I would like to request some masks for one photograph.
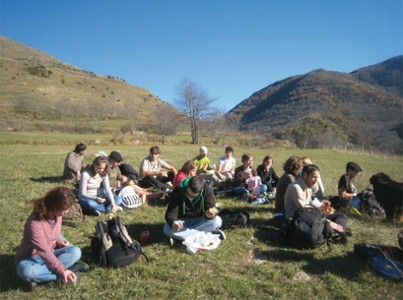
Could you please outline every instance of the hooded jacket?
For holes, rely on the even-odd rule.
[[[169,201],[167,210],[165,216],[166,221],[168,225],[172,226],[173,222],[180,219],[185,218],[194,218],[204,216],[205,211],[210,208],[215,207],[215,198],[214,193],[210,186],[205,182],[203,188],[198,197],[194,198],[193,200],[189,200],[186,194],[187,189],[189,181],[191,177],[190,177],[183,180],[179,185],[172,193]]]

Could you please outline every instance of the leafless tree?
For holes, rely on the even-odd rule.
[[[184,78],[180,83],[177,88],[177,93],[178,97],[176,100],[177,108],[186,114],[185,115],[189,117],[190,123],[192,140],[192,144],[199,144],[199,124],[201,120],[205,119],[208,115],[211,109],[211,104],[215,99],[211,98],[208,93],[205,89],[199,86],[193,81],[189,78]]]
[[[178,125],[180,121],[181,117],[177,110],[170,106],[166,105],[158,105],[154,108],[154,119],[155,131],[159,138],[161,143],[164,144],[166,135],[175,134],[177,130]]]
[[[208,122],[208,126],[210,130],[210,132],[214,133],[214,137],[215,139],[214,143],[218,145],[220,144],[223,135],[225,130],[227,129],[227,122],[224,115],[225,113],[223,109],[217,108],[213,108],[210,114]]]

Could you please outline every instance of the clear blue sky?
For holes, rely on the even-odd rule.
[[[320,68],[343,72],[350,72],[359,68],[380,62],[403,53],[402,0],[321,0],[315,1],[255,0],[57,0],[0,0],[1,20],[0,33],[4,36],[48,53],[62,61],[98,74],[115,76],[125,79],[128,83],[145,88],[167,102],[173,103],[177,97],[176,88],[183,77],[189,77],[217,100],[214,105],[227,111],[256,91],[285,78]]]

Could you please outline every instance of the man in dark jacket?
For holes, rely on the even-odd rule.
[[[219,229],[222,225],[222,220],[217,214],[217,210],[215,206],[215,196],[213,191],[203,178],[199,176],[187,178],[181,182],[179,186],[172,192],[169,202],[165,217],[167,223],[164,227],[164,234],[170,238],[173,244],[173,239],[184,240],[189,236],[200,231],[220,234],[223,240],[225,237],[224,233]]]

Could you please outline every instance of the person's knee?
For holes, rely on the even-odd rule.
[[[36,281],[37,277],[38,277],[39,271],[38,267],[32,264],[33,265],[27,264],[23,264],[25,265],[18,265],[17,268],[17,274],[22,280],[30,282],[35,281]]]
[[[222,218],[219,216],[217,215],[212,219],[209,221],[213,222],[213,227],[217,229],[221,228],[222,226]]]
[[[81,249],[77,246],[70,246],[71,248],[70,252],[71,252],[73,258],[71,259],[77,261],[81,258],[82,254],[82,253]]]

